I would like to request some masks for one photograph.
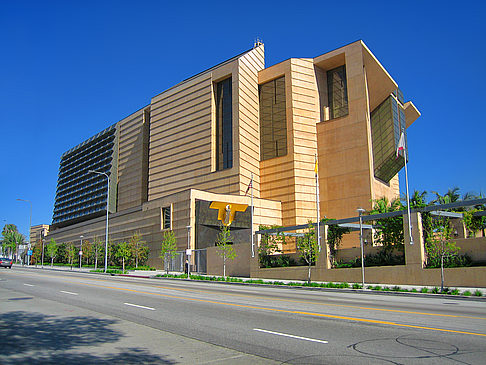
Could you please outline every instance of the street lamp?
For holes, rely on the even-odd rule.
[[[88,172],[106,176],[107,180],[107,193],[106,214],[106,230],[105,251],[105,261],[104,272],[106,273],[107,272],[107,268],[108,248],[108,237],[109,217],[109,186],[110,182],[109,175],[106,173],[93,170],[89,170]]]
[[[41,265],[43,269],[44,259],[44,230],[41,230],[40,234],[41,236],[42,250],[41,261]]]
[[[189,280],[190,278],[190,261],[191,257],[190,240],[190,234],[191,226],[189,225],[185,227],[187,228],[187,248],[186,252],[187,258],[187,276]]]
[[[82,263],[82,257],[83,253],[82,249],[83,243],[83,237],[85,236],[81,235],[80,236],[80,242],[81,240],[79,255],[80,265],[80,269],[81,271]]]
[[[360,234],[360,240],[361,254],[361,258],[362,278],[362,289],[365,289],[365,281],[364,262],[364,251],[363,238],[362,215],[365,211],[366,210],[362,208],[358,208],[357,210],[359,214]]]
[[[32,205],[31,201],[23,199],[18,198],[15,200],[19,201],[28,202],[30,205],[30,212],[29,227],[29,231],[28,235],[29,239],[29,247],[31,242],[30,241],[31,227],[32,209]],[[28,254],[28,266],[30,263],[30,257]],[[18,258],[17,256],[17,260],[18,262]],[[29,248],[30,250],[30,247]]]

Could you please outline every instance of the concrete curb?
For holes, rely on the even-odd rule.
[[[234,282],[206,280],[181,278],[161,277],[151,275],[116,274],[112,273],[94,272],[81,270],[70,270],[53,267],[28,267],[24,266],[23,268],[40,270],[61,271],[76,273],[80,272],[89,274],[111,276],[129,277],[147,279],[178,281],[188,281],[215,284],[262,287],[269,287],[287,289],[293,289],[313,291],[330,292],[353,293],[366,295],[367,294],[386,295],[431,298],[442,298],[450,300],[486,301],[486,295],[480,297],[472,295],[471,296],[457,295],[414,292],[386,291],[366,289],[340,288],[311,287],[300,285],[291,286],[286,284],[280,285],[276,285],[272,283],[274,280],[267,283],[256,283]],[[486,290],[482,288],[466,288],[470,290],[480,290],[484,293]],[[381,286],[392,287],[396,285],[379,284]],[[247,280],[265,280],[263,279],[253,278]]]
[[[462,300],[477,301],[486,301],[486,296],[479,297],[474,295],[470,296],[444,294],[404,292],[392,291],[381,291],[368,289],[338,288],[312,287],[303,286],[277,285],[269,283],[267,284],[253,283],[217,281],[193,279],[178,278],[160,277],[152,277],[152,279],[162,280],[187,281],[207,283],[215,284],[247,286],[264,287],[270,287],[286,289],[293,289],[313,291],[350,293],[363,294],[390,295],[429,298],[438,298]]]

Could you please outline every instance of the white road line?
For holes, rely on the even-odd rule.
[[[78,295],[78,293],[76,293],[65,291],[59,291],[62,293],[73,295]]]
[[[309,338],[298,336],[282,333],[271,331],[255,328],[253,329],[256,331],[272,334],[287,337],[303,340],[314,342],[316,342],[326,344],[329,342],[327,341]]]
[[[136,307],[149,310],[155,310],[155,308],[143,306],[129,303],[124,303],[125,305],[130,306]]]
[[[35,285],[24,283],[23,285],[31,287],[35,286]]]

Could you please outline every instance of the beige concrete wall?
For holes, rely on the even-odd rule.
[[[250,277],[250,270],[251,248],[249,244],[234,244],[233,249],[237,256],[234,260],[226,259],[226,276],[243,277]],[[223,276],[223,258],[217,253],[217,247],[209,247],[207,250],[207,273],[210,275],[214,275]]]
[[[148,148],[148,136],[150,124],[149,116],[150,108],[144,108],[120,121],[117,126],[119,131],[118,158],[118,190],[117,211],[122,211],[131,208],[139,206],[147,200],[147,178],[148,162],[147,158]]]
[[[458,252],[459,256],[460,255],[466,254],[470,256],[473,261],[479,261],[486,262],[486,237],[478,237],[476,238],[468,238],[456,239],[452,240],[460,250]]]
[[[42,224],[30,227],[29,239],[29,243],[34,244],[38,242],[41,238],[41,231],[44,236],[45,236],[49,230],[49,225],[43,224]]]
[[[260,169],[259,165],[260,155],[259,105],[258,72],[264,68],[264,48],[263,44],[252,51],[242,56],[238,61],[238,93],[236,109],[238,112],[238,127],[234,129],[235,137],[239,144],[234,144],[238,147],[234,154],[239,161],[240,181],[239,194],[244,196],[251,178],[251,174],[253,174],[253,193],[254,197],[260,197]]]
[[[360,40],[359,41],[314,59],[315,66],[320,69],[322,73],[341,65],[345,64],[347,77],[349,112],[347,116],[326,121],[322,121],[317,125],[319,166],[319,176],[321,200],[321,215],[339,219],[356,215],[356,208],[361,207],[367,210],[372,208],[371,200],[385,197],[393,199],[399,196],[398,176],[394,177],[388,184],[374,178],[373,157],[371,137],[370,111],[388,96],[396,84],[372,55]]]
[[[286,99],[287,137],[287,155],[266,160],[260,162],[261,178],[261,193],[262,198],[282,201],[282,217],[284,225],[306,224],[311,219],[316,220],[316,198],[314,172],[316,148],[317,144],[316,123],[319,117],[317,83],[312,59],[290,59],[279,64],[261,71],[258,78],[260,85],[285,75]]]
[[[256,82],[257,72],[264,66],[263,46],[259,46],[239,57],[226,62],[181,83],[153,98],[151,104],[151,119],[149,165],[149,201],[189,189],[198,189],[223,194],[239,194],[248,186],[250,172],[253,172],[256,180],[254,193],[259,196],[257,160],[258,151],[253,150],[255,138],[251,135],[257,130],[258,120],[255,103],[258,97],[258,90]],[[215,159],[216,143],[214,93],[213,84],[232,76],[233,118],[233,168],[217,171]],[[253,143],[248,142],[253,138]]]
[[[160,242],[160,224],[161,220],[160,213],[160,209],[143,209],[139,207],[116,213],[110,215],[109,222],[109,240],[115,242],[128,241],[135,232],[139,232],[149,248],[151,252],[149,259],[148,264],[154,266],[161,266],[158,262],[158,254]],[[89,221],[76,224],[49,232],[46,242],[53,238],[58,245],[62,243],[73,244],[76,246],[80,246],[80,236],[83,235],[83,241],[88,240],[92,242],[96,237],[105,243],[105,237],[106,221],[105,217],[100,217]]]

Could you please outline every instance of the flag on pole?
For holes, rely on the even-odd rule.
[[[396,158],[398,158],[400,154],[400,151],[405,151],[405,137],[403,131],[402,131],[398,145],[396,153]]]
[[[246,197],[249,191],[252,187],[253,175],[250,180],[249,184],[245,193],[245,195]]]

